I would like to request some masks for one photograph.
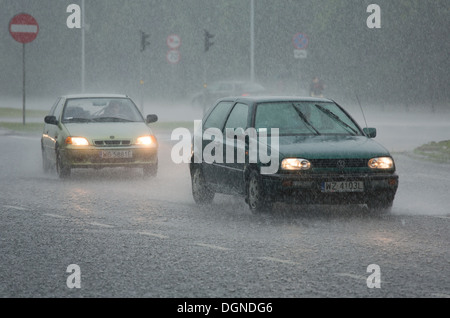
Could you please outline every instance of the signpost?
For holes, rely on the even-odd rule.
[[[169,35],[167,39],[167,44],[170,49],[178,49],[181,45],[181,40],[179,36],[174,34],[173,35]]]
[[[304,59],[307,57],[307,53],[306,48],[308,47],[309,41],[308,37],[303,33],[299,33],[295,34],[292,40],[294,47],[295,47],[294,52],[294,58],[297,59]]]
[[[179,50],[178,50],[181,45],[181,40],[179,36],[174,34],[168,36],[166,42],[169,48],[169,50],[166,55],[166,57],[167,61],[171,64],[177,64],[180,60],[181,56]]]
[[[181,56],[179,51],[177,50],[172,49],[170,50],[169,50],[166,56],[167,61],[171,64],[177,64],[180,60]]]
[[[23,114],[23,125],[25,125],[25,100],[26,92],[25,85],[26,81],[25,60],[25,44],[31,42],[36,39],[39,32],[39,26],[37,22],[34,17],[26,13],[22,13],[17,15],[12,18],[9,24],[9,31],[14,40],[22,44],[23,50]]]
[[[293,40],[293,44],[295,48],[301,50],[305,50],[307,47],[309,43],[309,39],[308,38],[305,34],[301,33],[298,33],[294,35]]]

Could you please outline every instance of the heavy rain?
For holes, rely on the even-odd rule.
[[[305,298],[363,297],[450,298],[449,258],[450,121],[449,58],[450,3],[446,0],[425,1],[283,0],[0,0],[0,148],[0,296],[4,298],[114,297],[179,298],[181,306],[187,298],[252,298]],[[400,183],[392,207],[386,214],[371,214],[363,205],[292,205],[279,201],[271,213],[252,214],[242,197],[218,193],[210,205],[197,205],[193,199],[189,165],[172,161],[171,152],[177,141],[170,138],[175,128],[187,128],[190,132],[216,99],[200,103],[194,98],[220,81],[243,82],[260,84],[268,96],[309,96],[312,79],[317,76],[324,85],[323,95],[343,106],[361,127],[377,127],[376,142],[384,146],[393,156]],[[73,169],[70,179],[60,179],[55,170],[44,174],[41,147],[44,119],[60,95],[79,94],[124,94],[132,98],[143,115],[156,114],[159,121],[149,124],[158,141],[158,176],[145,179],[138,168]],[[14,16],[25,12],[37,21],[36,38],[25,45],[13,37]],[[228,305],[212,311],[237,309]],[[381,274],[381,281],[372,279],[372,274]],[[245,90],[232,95],[248,95]]]

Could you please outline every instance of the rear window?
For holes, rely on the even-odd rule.
[[[210,114],[203,125],[203,129],[213,128],[217,128],[221,130],[223,129],[225,122],[233,104],[233,102],[220,102],[220,103],[216,105],[216,106]]]

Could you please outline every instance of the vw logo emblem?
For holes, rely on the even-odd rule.
[[[344,160],[338,160],[336,166],[337,164],[337,168],[342,170],[343,169],[345,168],[346,164]]]

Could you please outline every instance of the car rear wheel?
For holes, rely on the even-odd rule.
[[[272,210],[273,202],[270,201],[266,196],[262,185],[261,178],[258,172],[252,171],[250,174],[248,181],[247,196],[246,200],[252,213],[268,212]]]
[[[192,192],[194,201],[198,204],[208,204],[212,202],[214,198],[215,194],[215,192],[208,188],[205,182],[202,171],[200,168],[195,168],[195,169],[192,174],[191,180],[192,186]]]
[[[65,165],[64,164],[60,153],[57,150],[56,161],[56,168],[58,176],[63,179],[66,178],[68,178],[71,174],[71,168]]]

